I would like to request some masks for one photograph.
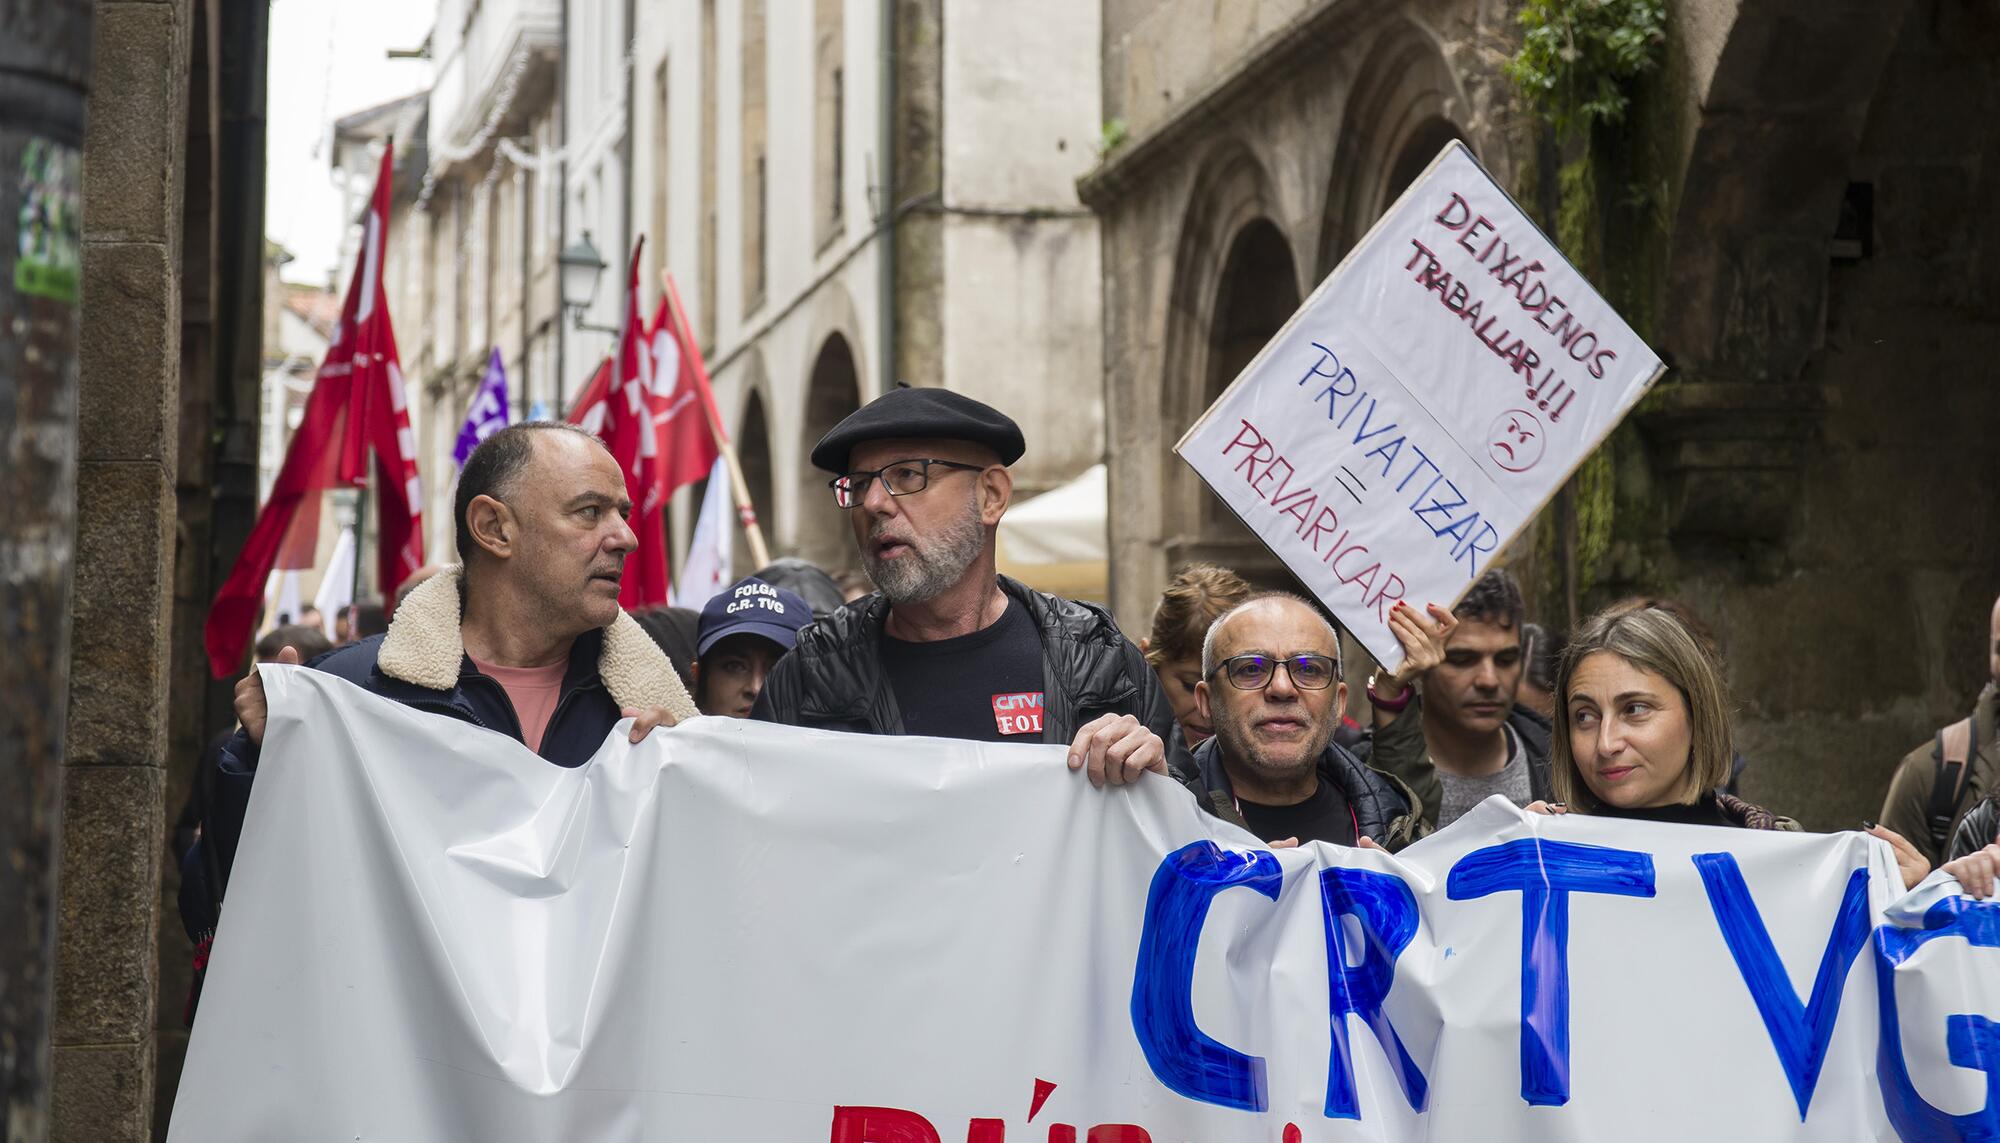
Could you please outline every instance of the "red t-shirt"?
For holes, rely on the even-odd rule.
[[[500,683],[515,711],[521,727],[523,741],[531,749],[539,751],[542,738],[557,703],[568,664],[564,661],[538,667],[509,667],[492,664],[473,658],[476,669]]]

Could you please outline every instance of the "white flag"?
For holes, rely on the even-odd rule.
[[[275,601],[272,614],[282,619],[282,624],[274,622],[270,626],[297,623],[302,609],[299,576],[297,570],[273,570],[267,590],[267,598],[275,592]]]
[[[352,605],[356,555],[354,530],[350,528],[341,531],[314,599],[314,605],[320,612],[325,633],[329,639],[336,639],[334,623],[338,614]]]
[[[729,480],[725,459],[718,457],[710,470],[703,499],[685,563],[670,592],[672,606],[700,610],[710,598],[732,583],[732,532],[729,526]]]

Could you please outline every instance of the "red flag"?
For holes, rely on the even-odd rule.
[[[621,605],[630,610],[667,603],[669,588],[668,560],[663,511],[666,495],[662,487],[658,432],[654,421],[660,405],[651,381],[651,357],[639,304],[639,265],[644,238],[634,244],[628,275],[628,292],[603,420],[597,431],[624,472],[628,493],[633,503],[630,523],[639,544],[626,562],[620,596]]]
[[[569,423],[576,424],[601,437],[603,424],[608,411],[606,402],[610,392],[612,358],[606,357],[600,363],[597,369],[575,400],[566,418]]]
[[[669,275],[654,321],[651,345],[653,387],[656,393],[663,490],[668,496],[681,487],[707,477],[720,453],[718,436],[723,432],[699,349],[690,333],[675,318],[678,298]]]
[[[214,676],[225,677],[240,667],[260,611],[265,583],[273,567],[308,565],[316,536],[320,493],[337,484],[365,485],[369,448],[376,453],[379,557],[379,578],[387,599],[424,560],[420,522],[420,486],[402,376],[382,278],[393,164],[393,145],[385,147],[364,229],[363,245],[332,341],[270,495],[229,576],[215,598],[205,626],[204,641]]]

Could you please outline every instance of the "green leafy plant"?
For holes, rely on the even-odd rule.
[[[1129,132],[1126,120],[1120,116],[1105,122],[1102,126],[1098,148],[1100,156],[1107,156],[1129,139]]]
[[[1630,102],[1629,83],[1657,67],[1665,40],[1665,0],[1527,0],[1517,18],[1525,30],[1522,46],[1506,65],[1506,75],[1562,136],[1622,120]]]

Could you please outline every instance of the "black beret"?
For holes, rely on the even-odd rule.
[[[830,430],[813,448],[810,460],[817,468],[839,476],[849,471],[849,457],[854,446],[868,441],[891,439],[939,439],[967,441],[987,446],[997,453],[1002,464],[1012,465],[1026,450],[1020,427],[1006,415],[981,402],[944,388],[897,388],[859,408]]]

